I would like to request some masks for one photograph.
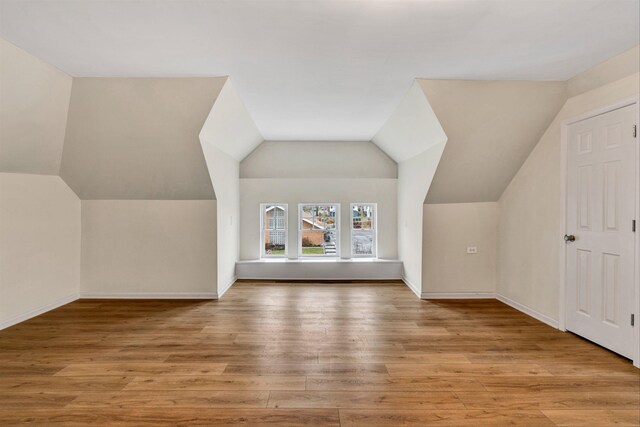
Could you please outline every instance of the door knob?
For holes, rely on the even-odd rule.
[[[564,241],[568,243],[569,242],[574,242],[576,239],[577,238],[573,235],[569,235],[565,234],[564,237]]]

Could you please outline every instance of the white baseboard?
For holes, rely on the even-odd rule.
[[[217,293],[215,298],[213,299],[220,299],[230,288],[238,279],[238,277],[236,276],[234,276],[231,281],[222,288],[222,290],[219,290]]]
[[[423,299],[496,299],[496,294],[491,292],[473,292],[451,293],[424,292],[423,292],[422,292],[420,296]]]
[[[403,275],[401,280],[413,291],[415,295],[419,298],[421,297],[421,292],[418,287],[417,287],[404,276]]]
[[[80,298],[85,299],[216,299],[217,294],[214,292],[192,293],[187,292],[183,293],[154,293],[151,292],[147,293],[84,293],[80,295]]]
[[[558,321],[529,307],[512,300],[502,295],[496,294],[496,299],[510,306],[515,309],[524,313],[554,328],[558,329],[559,325]]]
[[[64,297],[52,303],[30,311],[26,313],[15,316],[7,320],[0,323],[0,330],[4,329],[42,314],[44,313],[60,307],[76,300],[80,297],[75,293]]]

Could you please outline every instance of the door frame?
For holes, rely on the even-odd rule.
[[[567,221],[567,190],[568,168],[568,130],[570,125],[575,123],[619,109],[630,106],[635,105],[637,124],[640,124],[640,96],[634,96],[587,112],[564,120],[561,125],[561,169],[560,173],[561,183],[560,199],[562,229],[558,233],[560,260],[560,269],[561,275],[559,297],[559,327],[560,331],[566,331],[566,306],[567,302],[566,289],[566,267],[567,245],[560,237],[566,233]],[[634,343],[633,364],[640,369],[640,237],[639,239],[640,229],[636,230],[635,237],[634,278],[635,298],[634,310],[635,312]],[[636,190],[635,217],[640,227],[640,135],[637,135],[635,151],[636,171]]]

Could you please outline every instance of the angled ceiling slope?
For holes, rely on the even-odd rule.
[[[567,82],[426,80],[418,80],[435,113],[448,137],[448,141],[424,203],[456,203],[496,201],[521,166],[567,98]]]
[[[0,38],[0,172],[58,175],[60,170],[72,83],[72,78],[68,75],[8,42]]]
[[[199,133],[226,80],[225,76],[210,78],[74,78],[60,175],[81,199],[216,199],[199,141]]]
[[[397,178],[397,164],[384,152],[377,146],[369,141],[264,141],[240,163],[240,178],[328,178]],[[310,169],[308,161],[297,161],[293,159],[308,159],[310,147],[313,151],[313,161],[314,167]],[[282,163],[282,159],[291,159],[286,165]],[[278,164],[284,167],[273,167]]]
[[[564,80],[638,43],[639,0],[551,0],[363,1],[286,0],[272,1],[240,0],[149,1],[1,0],[0,5],[0,35],[74,76],[191,76],[230,75],[264,137],[269,140],[369,140],[386,119],[413,77],[472,79]]]
[[[231,78],[227,77],[223,87],[219,95],[211,109],[199,135],[200,140],[206,155],[206,146],[212,147],[224,153],[239,162],[252,152],[263,140],[262,136],[233,85]]]
[[[436,145],[447,141],[447,136],[422,89],[419,83],[415,81],[399,105],[372,140],[380,148],[399,164],[412,158],[422,153]]]

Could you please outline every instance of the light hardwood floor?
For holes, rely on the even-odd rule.
[[[621,426],[640,425],[640,373],[630,362],[571,334],[560,332],[494,300],[419,301],[403,284],[266,284],[236,283],[220,301],[78,301],[0,332],[0,425],[83,426],[115,425],[124,426],[198,425],[317,426]]]

